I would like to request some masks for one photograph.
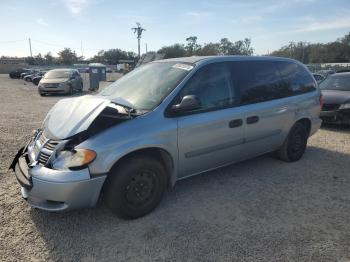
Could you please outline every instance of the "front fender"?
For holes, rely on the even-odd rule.
[[[122,158],[136,151],[144,149],[156,148],[167,152],[172,159],[174,170],[171,175],[171,182],[176,181],[177,177],[178,156],[177,141],[177,121],[173,119],[165,119],[162,121],[157,121],[158,119],[151,120],[145,119],[147,126],[142,119],[136,119],[124,122],[118,126],[109,129],[96,136],[89,139],[80,144],[77,148],[87,148],[93,150],[97,153],[97,158],[88,166],[92,175],[104,174],[108,173],[115,164]],[[137,122],[142,121],[142,124]]]

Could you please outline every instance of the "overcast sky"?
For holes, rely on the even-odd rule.
[[[139,21],[146,30],[143,35],[141,50],[144,52],[146,42],[149,50],[157,50],[162,46],[177,43],[184,43],[186,37],[196,35],[200,44],[219,41],[222,37],[226,37],[233,41],[245,38],[251,38],[255,54],[265,54],[279,48],[290,41],[329,42],[341,37],[350,31],[350,0],[247,0],[242,1],[214,0],[202,0],[144,1],[132,0],[128,1],[108,0],[1,0],[0,5],[0,55],[21,56],[29,56],[28,37],[32,39],[33,56],[39,53],[45,54],[50,51],[54,55],[64,47],[69,47],[75,50],[79,56],[83,52],[84,57],[90,57],[102,49],[119,48],[128,51],[137,51],[137,40],[130,28]]]

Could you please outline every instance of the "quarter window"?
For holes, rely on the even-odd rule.
[[[234,85],[239,91],[242,105],[257,103],[285,97],[290,95],[290,92],[287,87],[281,80],[279,72],[277,67],[276,62],[270,61],[238,61],[231,63],[231,67]]]
[[[297,95],[313,91],[316,89],[315,83],[313,77],[303,67],[295,63],[287,62],[278,62],[278,66],[283,82],[288,88],[292,95]]]

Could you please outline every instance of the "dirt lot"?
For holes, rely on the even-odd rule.
[[[132,221],[125,221],[115,217],[101,201],[96,208],[62,213],[48,213],[30,208],[20,196],[19,187],[13,173],[7,170],[11,160],[16,151],[30,136],[31,131],[39,127],[49,108],[62,97],[40,97],[32,84],[24,85],[22,80],[11,80],[5,75],[0,75],[0,261],[153,261],[350,261],[350,128],[325,127],[309,140],[309,146],[305,155],[301,161],[289,164],[277,160],[270,156],[264,156],[186,180],[178,183],[173,191],[168,192],[161,204],[154,212],[143,218]]]

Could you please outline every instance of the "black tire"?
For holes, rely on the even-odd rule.
[[[74,90],[72,85],[70,85],[70,88],[68,92],[68,95],[73,95],[74,94]]]
[[[41,96],[42,96],[46,95],[42,92],[39,92],[40,97]]]
[[[303,123],[299,122],[298,122],[293,125],[293,126],[290,131],[287,138],[282,146],[277,152],[278,157],[282,160],[288,162],[294,162],[300,160],[303,155],[306,149],[308,137],[308,133],[307,129]]]
[[[140,155],[127,159],[112,169],[106,181],[104,188],[104,198],[107,205],[109,207],[120,217],[127,219],[133,219],[141,217],[149,213],[157,207],[161,200],[167,186],[167,175],[164,167],[160,162],[153,158],[144,155]]]

